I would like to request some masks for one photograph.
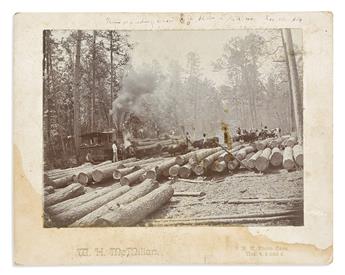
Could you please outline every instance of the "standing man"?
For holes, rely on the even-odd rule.
[[[114,140],[112,145],[113,155],[113,162],[117,162],[118,161],[118,157],[117,146]]]
[[[207,143],[206,132],[205,134],[204,132],[203,137],[202,143],[203,141],[202,145],[202,148],[206,148]]]

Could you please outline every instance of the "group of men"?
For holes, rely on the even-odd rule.
[[[280,137],[281,135],[281,129],[279,128],[270,129],[269,130],[267,126],[265,126],[261,129],[255,129],[253,128],[249,130],[245,129],[241,129],[239,126],[236,130],[236,131],[235,135],[233,139],[236,141],[242,140],[246,142],[252,142],[259,139],[263,139],[271,137]]]

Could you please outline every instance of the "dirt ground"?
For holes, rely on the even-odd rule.
[[[205,192],[203,196],[192,197],[184,196],[173,196],[170,202],[150,216],[149,219],[194,218],[209,216],[240,215],[263,214],[273,212],[279,212],[303,208],[303,171],[296,171],[290,172],[283,169],[271,171],[265,175],[243,170],[231,175],[215,176],[207,178],[200,177],[195,179],[203,182],[189,182],[177,180],[172,186],[175,192]],[[303,225],[303,209],[298,218],[293,220],[289,219],[274,221],[255,223],[255,225]],[[267,202],[247,203],[233,203],[234,200],[261,199],[295,199],[301,199],[294,201]]]

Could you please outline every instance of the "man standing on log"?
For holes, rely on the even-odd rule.
[[[113,152],[113,162],[117,162],[118,161],[118,157],[117,146],[114,140],[113,142],[112,148]]]

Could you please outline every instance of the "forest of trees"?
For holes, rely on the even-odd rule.
[[[218,58],[211,64],[215,73],[226,74],[226,82],[218,86],[212,78],[204,74],[200,64],[203,57],[192,49],[187,53],[183,64],[172,57],[167,67],[156,60],[133,67],[132,53],[139,41],[131,42],[131,32],[105,31],[56,31],[46,30],[43,34],[43,103],[44,151],[46,160],[52,156],[60,158],[78,153],[81,133],[114,129],[117,133],[124,132],[135,137],[139,128],[143,129],[146,136],[173,131],[178,134],[188,131],[197,138],[203,133],[210,135],[219,135],[222,121],[228,123],[233,131],[235,127],[248,128],[260,128],[266,125],[270,128],[280,127],[285,132],[297,131],[302,132],[302,49],[292,42],[291,30],[256,31],[244,36],[229,38]]]

